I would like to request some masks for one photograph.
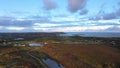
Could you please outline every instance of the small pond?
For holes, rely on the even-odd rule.
[[[30,43],[29,46],[44,46],[42,44],[38,43]]]
[[[48,58],[48,59],[42,61],[49,67],[52,68],[65,68],[63,66],[59,64],[55,61],[51,59]]]

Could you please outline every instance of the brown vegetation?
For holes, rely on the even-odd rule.
[[[50,45],[45,45],[41,48],[42,47],[26,47],[28,46],[22,47],[14,47],[2,49],[0,49],[1,59],[1,63],[2,61],[2,59],[10,60],[10,59],[18,57],[19,59],[19,56],[13,57],[10,58],[10,53],[7,59],[7,56],[8,53],[20,50],[31,50],[42,51],[49,55],[50,57],[54,59],[61,64],[66,68],[119,68],[120,64],[120,50],[117,49],[109,46],[101,45],[88,45],[72,44],[48,44]],[[2,58],[2,54],[5,54],[7,55],[5,55]],[[29,66],[28,64],[27,66]]]
[[[65,65],[65,68],[82,68],[80,67],[85,68],[106,68],[104,67],[111,68],[109,67],[117,68],[114,66],[120,66],[119,63],[120,65],[120,51],[118,49],[107,46],[101,45],[102,46],[94,45],[69,45],[71,44],[67,45],[62,44],[60,45],[46,45],[43,49],[43,51],[55,59],[59,62],[63,64],[64,67]]]

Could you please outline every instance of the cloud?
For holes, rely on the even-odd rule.
[[[120,8],[116,11],[116,14],[119,18],[120,16]]]
[[[20,31],[26,29],[23,27],[6,27],[7,30],[11,30]]]
[[[0,26],[3,27],[28,27],[26,28],[31,27],[32,28],[34,26],[49,27],[55,26],[58,24],[53,24],[51,23],[56,23],[54,22],[49,20],[49,18],[44,16],[31,16],[20,18],[13,17],[9,16],[9,17],[4,16],[0,16]],[[36,25],[36,23],[37,23],[37,24]]]
[[[104,16],[103,14],[103,19],[105,20],[116,19],[120,17],[120,8],[118,9],[114,12],[105,14]]]
[[[103,31],[111,27],[110,25],[105,25],[107,26],[84,26],[78,27],[80,26],[75,27],[77,26],[73,27],[69,27],[71,26],[65,27],[59,27],[49,28],[45,28],[43,27],[44,28],[38,27],[34,27],[35,30],[42,30],[44,32],[82,32],[86,31],[84,32],[89,31],[97,31],[95,32]]]
[[[34,27],[41,27],[39,28],[43,27],[46,28],[50,27],[54,27],[61,26],[61,24],[57,24],[47,23],[34,23]]]
[[[53,0],[42,0],[43,4],[44,4],[44,8],[47,10],[51,10],[56,8],[57,7],[57,3]]]
[[[69,9],[71,12],[75,12],[85,7],[87,0],[68,0],[68,5]]]
[[[51,18],[51,21],[58,22],[68,21],[71,22],[78,21],[80,20],[76,17],[72,16],[66,16],[64,17],[55,17]]]
[[[28,19],[33,20],[37,20],[44,23],[45,21],[45,23],[48,22],[49,22],[49,18],[46,16],[42,16],[36,15],[38,16],[32,16],[28,17]]]
[[[0,18],[0,26],[7,26],[13,23],[11,23],[11,22],[16,19],[14,17],[10,17],[2,16]]]
[[[104,31],[109,31],[116,32],[120,32],[120,26],[113,26],[108,28]]]
[[[22,20],[24,21],[16,20],[0,20],[0,26],[6,26],[4,27],[8,26],[12,26],[23,27],[27,27],[32,26],[33,21],[29,20]]]
[[[118,2],[118,5],[120,5],[120,2]]]
[[[120,15],[120,10],[115,11],[117,12],[108,13],[102,14],[104,15],[99,15],[99,14],[93,17],[89,18],[91,20],[110,20],[115,19],[119,19]]]
[[[29,12],[17,11],[14,11],[12,12],[9,13],[20,15],[21,14],[29,14]]]
[[[98,14],[93,17],[90,18],[90,20],[106,20],[119,19],[120,17],[120,8],[117,9],[112,12],[108,13],[106,11],[106,13],[102,10],[99,11]],[[103,8],[102,7],[102,9],[103,9]]]
[[[88,13],[88,10],[87,9],[83,9],[82,11],[81,9],[80,15],[84,15]]]
[[[4,16],[0,16],[0,20],[14,20],[15,18],[14,17]]]
[[[117,17],[116,13],[109,13],[104,15],[103,16],[104,21],[105,20],[116,19]]]
[[[8,27],[9,26],[22,27],[32,27],[34,24],[35,23],[37,22],[42,23],[50,22],[48,18],[47,17],[37,16],[31,16],[23,18],[19,18],[11,17],[0,16],[0,26]]]
[[[61,32],[70,32],[79,31],[77,32],[82,31],[103,31],[111,27],[111,26],[120,25],[119,19],[107,20],[101,20],[97,21],[86,19],[86,17],[84,16],[81,17],[80,15],[78,16],[73,16],[57,17],[53,17],[53,20],[48,19],[48,21],[43,21],[45,20],[49,17],[35,16],[30,16],[26,18],[23,18],[21,21],[19,18],[9,17],[2,17],[1,15],[0,20],[0,31],[3,32],[7,31],[16,32],[29,32],[27,31],[31,32],[29,31],[36,32],[42,31],[45,32],[53,32],[51,31],[55,32],[55,31],[59,32],[63,31]],[[6,29],[3,31],[1,30]],[[108,31],[110,31],[109,29]]]

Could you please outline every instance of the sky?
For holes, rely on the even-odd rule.
[[[120,0],[0,0],[0,32],[120,32]]]

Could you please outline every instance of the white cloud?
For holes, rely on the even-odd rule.
[[[20,31],[26,29],[23,27],[6,27],[7,30],[13,30]]]
[[[120,28],[120,26],[117,27]]]
[[[120,24],[119,19],[113,19],[111,20],[100,20],[97,22],[104,23],[113,23]]]
[[[4,28],[2,27],[4,26],[0,26],[0,29]]]
[[[53,17],[52,16],[51,21],[58,22],[71,21],[72,22],[76,21],[80,21],[82,17],[83,18],[85,16],[81,16],[73,15],[74,16],[70,16],[60,17]]]
[[[46,23],[34,23],[34,26],[32,27],[50,27],[57,26],[61,26],[63,24],[58,24]]]
[[[83,27],[66,27],[52,28],[34,28],[34,30],[39,30],[47,32],[77,32],[90,31],[88,30],[93,31],[99,31],[108,29],[109,28],[113,26],[87,26],[89,27],[85,26]]]
[[[44,32],[49,31],[49,28],[41,28],[36,27],[32,28],[35,30],[46,31]]]
[[[96,31],[105,30],[108,28],[113,27],[111,25],[107,25],[105,26],[94,26],[88,27],[88,30]]]

